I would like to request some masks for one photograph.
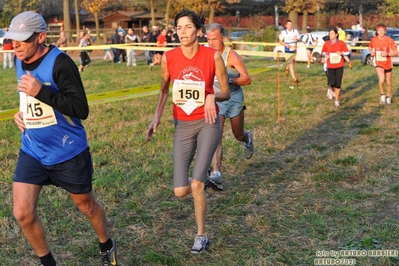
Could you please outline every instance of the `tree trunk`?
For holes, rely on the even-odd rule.
[[[96,33],[96,43],[98,44],[100,43],[104,43],[104,41],[100,41],[100,33],[99,20],[98,13],[96,12],[94,13],[93,13],[95,21]]]
[[[72,36],[70,18],[70,9],[69,0],[63,0],[63,12],[64,28],[65,36],[70,43],[72,40]]]
[[[155,16],[154,5],[153,0],[150,0],[150,4],[151,16],[152,25],[150,26],[154,26],[155,24]]]
[[[76,40],[78,43],[80,28],[80,20],[79,11],[78,0],[74,0],[75,12],[76,25],[76,29],[77,35]]]
[[[165,26],[168,27],[169,25],[169,18],[170,6],[171,0],[168,0],[167,3],[165,15]]]
[[[293,27],[293,28],[297,29],[298,27],[298,12],[296,11],[290,11],[288,17],[288,19],[292,21]]]
[[[308,13],[308,12],[306,9],[304,12],[303,10],[303,14],[302,27],[302,33],[305,33],[307,29]]]
[[[208,23],[211,24],[212,24],[214,19],[215,13],[215,7],[212,3],[210,6],[209,20]]]

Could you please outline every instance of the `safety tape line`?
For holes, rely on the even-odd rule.
[[[87,99],[90,106],[92,105],[108,103],[119,101],[126,100],[148,96],[155,95],[159,93],[160,84],[154,84],[148,86],[132,88],[128,89],[117,90],[100,93],[96,93],[87,95]],[[11,109],[0,111],[0,121],[4,121],[6,120],[13,119],[14,114],[18,112],[18,108],[13,108],[15,109]],[[271,71],[272,67],[266,68],[258,68],[249,70],[249,74],[254,75],[267,71]]]

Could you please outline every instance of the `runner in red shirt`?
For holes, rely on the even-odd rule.
[[[170,85],[172,85],[174,125],[175,125],[173,156],[173,171],[174,195],[180,198],[192,193],[194,201],[194,211],[197,224],[197,233],[191,251],[193,253],[200,253],[209,248],[209,241],[205,231],[206,195],[204,190],[207,179],[207,173],[214,153],[219,142],[220,132],[219,110],[215,101],[224,101],[230,99],[226,69],[220,52],[212,48],[199,45],[197,37],[204,26],[202,21],[197,14],[189,10],[184,10],[176,15],[175,20],[178,35],[181,45],[163,54],[162,58],[161,87],[154,117],[147,130],[146,139],[150,140],[157,129],[168,97]],[[215,75],[221,87],[219,92],[215,92],[213,87]],[[192,172],[192,178],[189,178],[190,165],[196,152],[196,157]]]
[[[335,106],[338,107],[340,106],[339,98],[342,80],[343,75],[344,71],[344,60],[350,63],[351,68],[351,63],[348,57],[349,51],[345,43],[338,39],[338,33],[337,29],[331,29],[329,33],[329,40],[324,43],[322,50],[322,62],[327,64],[327,69],[328,83],[335,94]]]
[[[398,55],[397,45],[395,43],[390,37],[386,36],[386,26],[383,24],[377,24],[377,36],[373,37],[370,42],[369,47],[370,53],[374,58],[374,64],[379,81],[380,99],[380,104],[391,104],[391,94],[392,84],[391,86],[393,64],[391,57]],[[384,90],[384,82],[386,79],[386,96]]]

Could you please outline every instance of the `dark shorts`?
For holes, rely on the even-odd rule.
[[[91,156],[89,149],[86,149],[85,151],[65,162],[53,165],[44,165],[20,149],[16,170],[14,175],[13,182],[19,182],[43,186],[44,185],[54,185],[62,187],[67,191],[74,194],[84,194],[90,192],[92,189],[92,178],[93,168]]]
[[[340,67],[338,68],[329,68],[327,69],[328,79],[328,85],[329,83],[331,87],[334,88],[340,89],[341,87],[342,80],[344,71],[344,67]]]
[[[308,51],[312,52],[314,48],[306,48],[306,50],[310,50]]]
[[[392,68],[388,69],[384,69],[384,73],[388,73],[392,72]],[[377,66],[374,68],[381,68],[383,67]]]

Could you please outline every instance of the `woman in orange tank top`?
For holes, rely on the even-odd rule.
[[[392,70],[393,66],[391,57],[398,55],[397,45],[395,43],[390,37],[386,36],[386,26],[383,24],[377,24],[377,36],[373,37],[370,42],[369,47],[370,53],[374,58],[374,64],[379,81],[380,99],[380,104],[391,104],[391,91],[392,87],[391,83],[392,77]],[[384,84],[386,81],[386,95],[384,89]]]

